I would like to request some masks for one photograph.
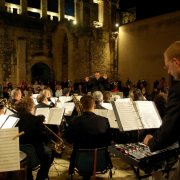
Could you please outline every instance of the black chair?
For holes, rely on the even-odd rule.
[[[25,145],[20,145],[20,150],[26,153],[27,155],[27,167],[30,169],[32,169],[32,171],[37,170],[40,166],[40,162],[36,153],[36,151],[33,145],[31,144],[23,144]]]
[[[96,174],[104,174],[108,172],[109,170],[109,177],[112,178],[112,164],[110,156],[107,147],[102,147],[104,148],[88,149],[78,149],[76,156],[75,162],[75,166],[74,170],[81,176],[83,176],[83,179],[90,179],[90,178],[92,175],[94,180],[96,178]],[[72,180],[72,175],[71,178]]]

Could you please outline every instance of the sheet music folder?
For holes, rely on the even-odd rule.
[[[117,101],[119,102],[113,101],[112,104],[115,115],[119,128],[120,131],[130,131],[135,130],[148,129],[159,128],[162,122],[161,118],[153,101],[134,101],[130,100],[128,101]]]
[[[64,108],[59,108],[53,107],[55,108],[37,108],[35,114],[36,115],[44,115],[45,117],[45,124],[49,124],[60,125],[64,112]]]

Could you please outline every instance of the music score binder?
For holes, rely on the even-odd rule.
[[[120,131],[127,131],[144,129],[159,128],[162,122],[161,118],[153,101],[135,101],[129,100],[131,101],[117,101],[119,102],[113,101],[112,104],[113,108]]]

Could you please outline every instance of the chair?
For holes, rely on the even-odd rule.
[[[85,179],[87,179],[93,176],[93,179],[96,179],[96,174],[104,174],[109,171],[109,175],[111,179],[112,177],[112,164],[110,156],[107,147],[102,147],[104,148],[86,149],[78,149],[76,156],[75,163],[75,169],[74,167],[75,172],[76,172]]]
[[[27,155],[27,167],[30,169],[32,169],[32,171],[37,170],[40,166],[40,162],[36,153],[34,146],[31,144],[23,144],[25,145],[20,145],[20,150],[26,153]]]

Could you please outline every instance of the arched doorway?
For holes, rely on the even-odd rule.
[[[45,84],[49,84],[47,83],[51,82],[52,78],[52,76],[49,66],[43,63],[36,63],[38,64],[34,64],[31,69],[31,78],[32,82],[37,81],[35,80],[41,81]]]

